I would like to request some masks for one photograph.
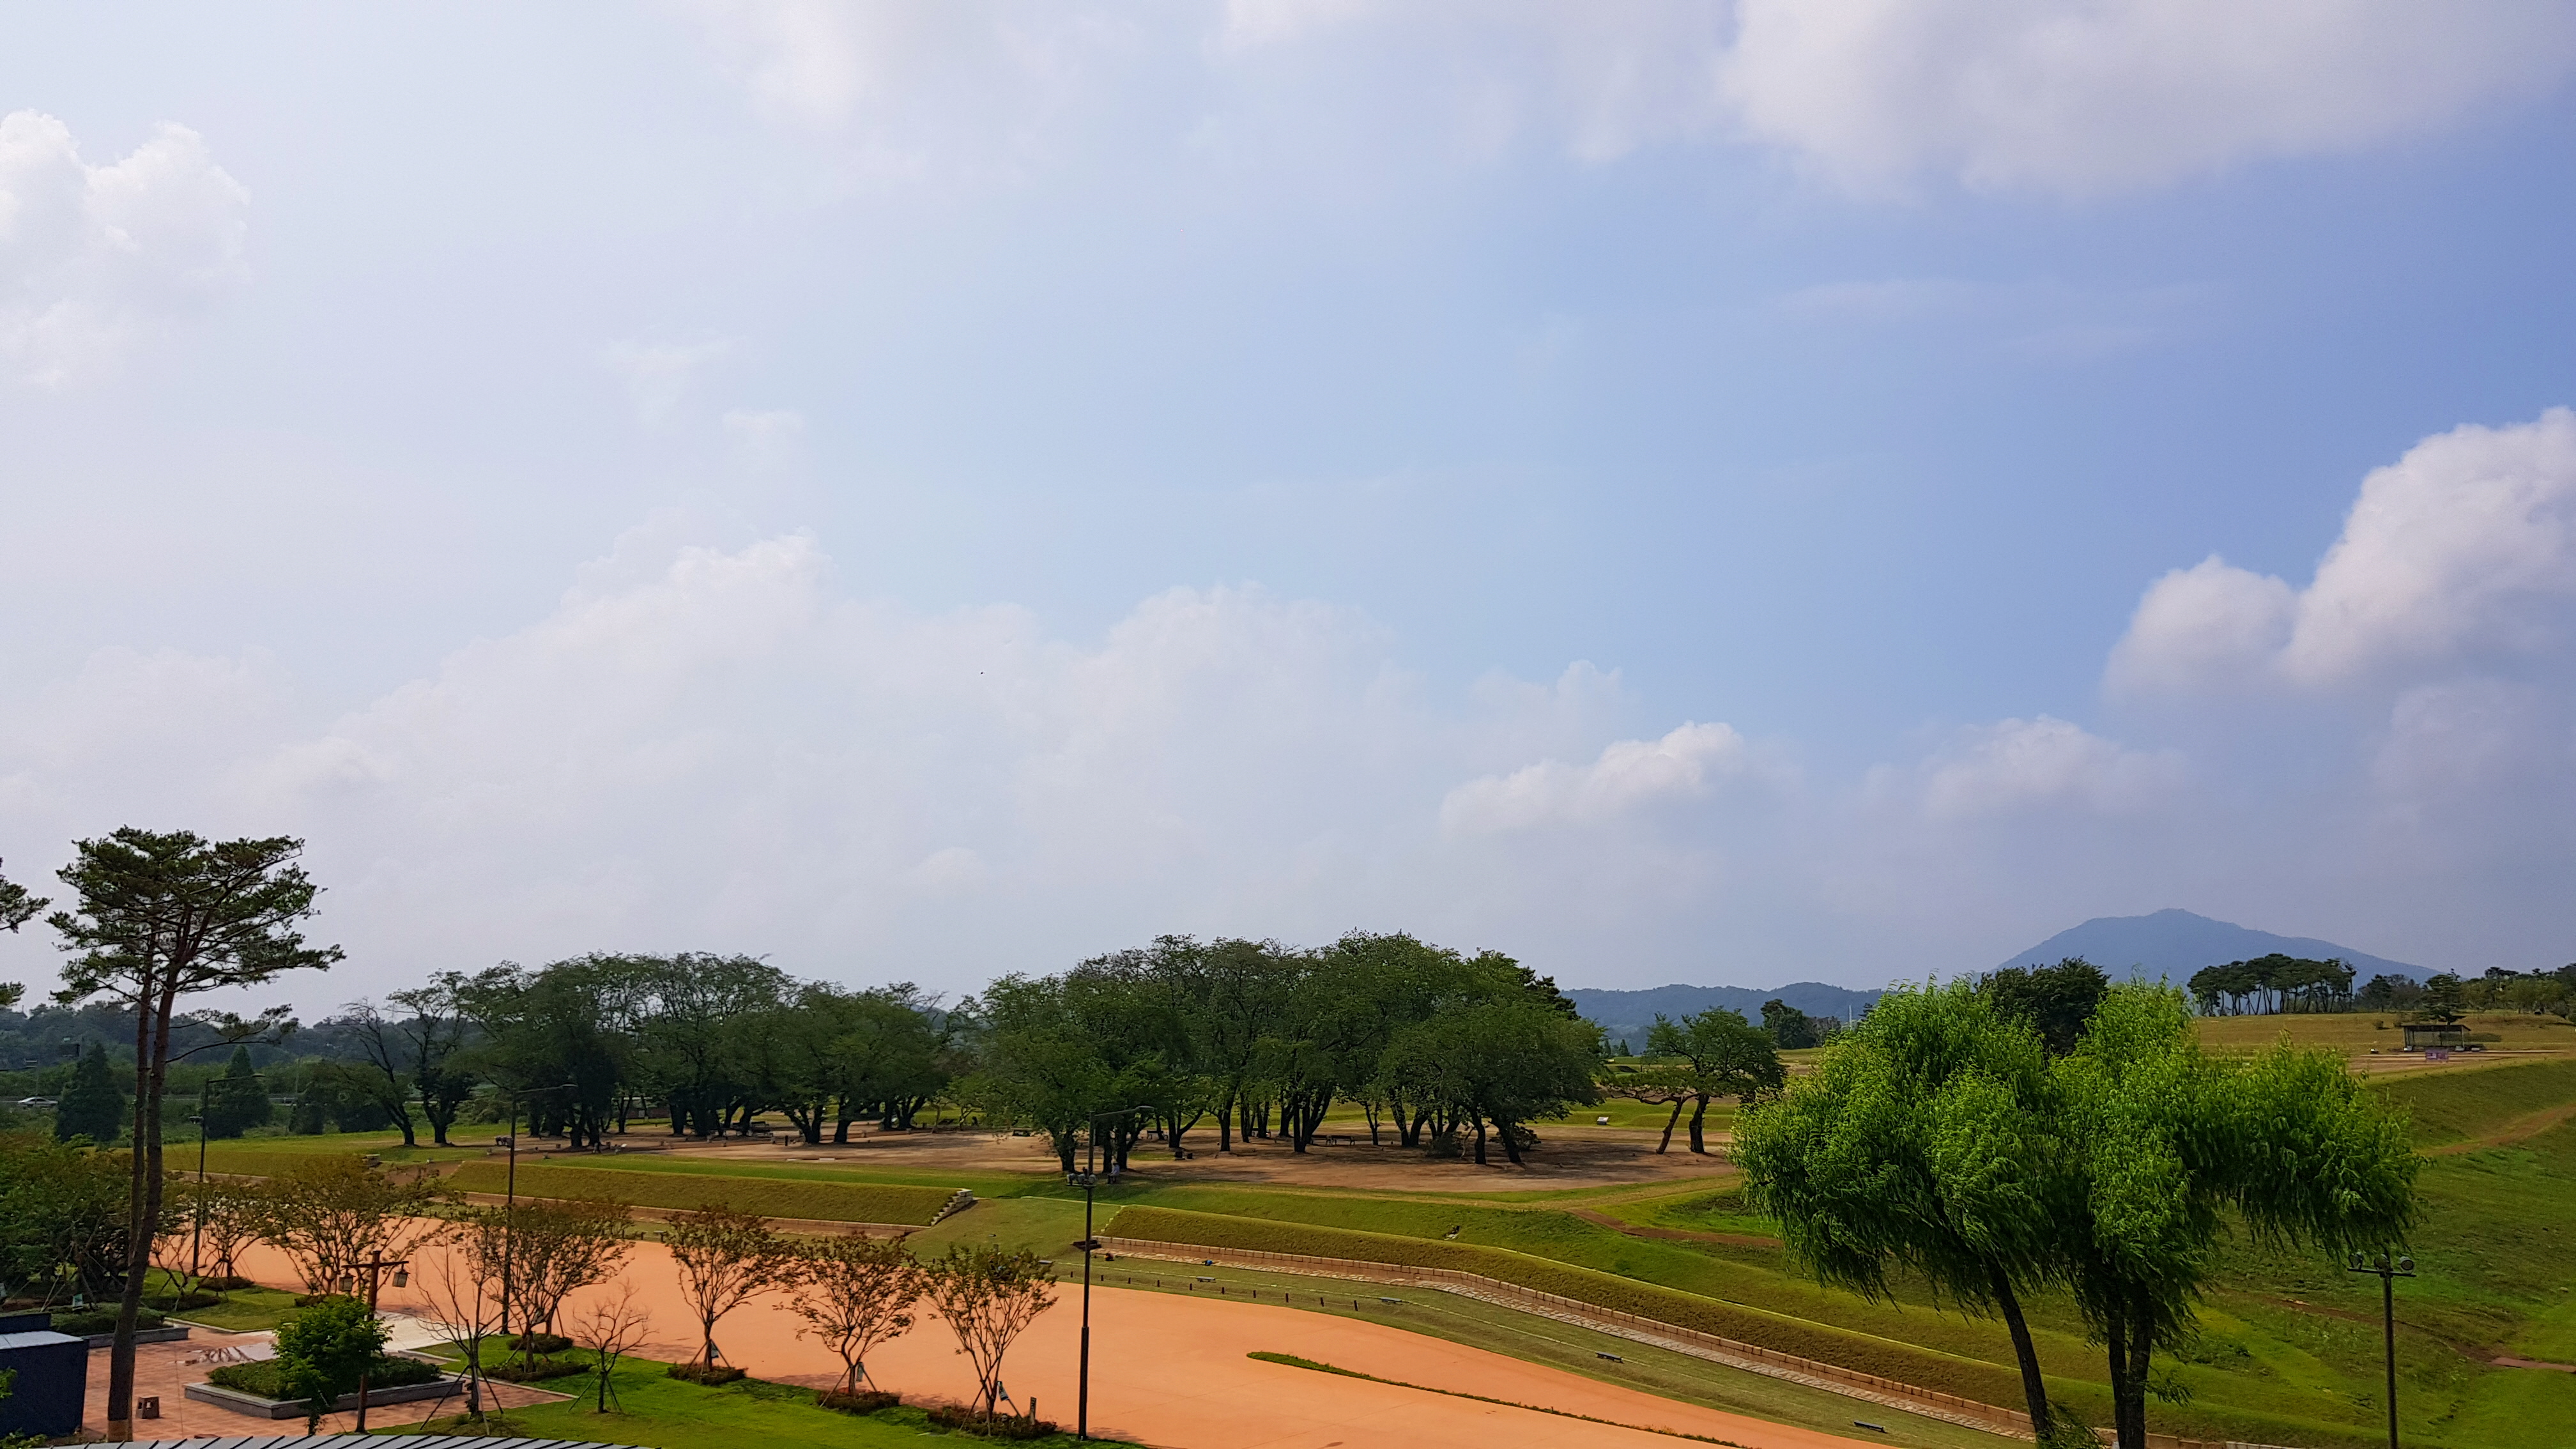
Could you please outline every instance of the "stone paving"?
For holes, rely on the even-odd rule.
[[[264,1332],[234,1334],[199,1326],[188,1340],[137,1346],[136,1399],[158,1396],[161,1416],[134,1422],[138,1439],[173,1439],[209,1436],[225,1437],[304,1433],[303,1419],[269,1421],[184,1397],[183,1386],[204,1381],[209,1370],[221,1362],[269,1357],[271,1336]],[[413,1423],[462,1412],[462,1395],[450,1399],[370,1406],[369,1428]],[[89,1353],[84,1430],[103,1437],[110,1353],[102,1347]],[[491,1385],[504,1408],[553,1401],[566,1396],[514,1385]],[[322,1433],[347,1432],[355,1428],[354,1411],[323,1416]]]

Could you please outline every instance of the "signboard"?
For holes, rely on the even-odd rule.
[[[2423,1058],[2427,1063],[2447,1062],[2452,1058],[2449,1048],[2429,1047],[2423,1051]]]

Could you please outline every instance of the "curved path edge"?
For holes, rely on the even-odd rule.
[[[1155,1242],[1102,1235],[1098,1241],[1110,1252],[1139,1258],[1254,1268],[1301,1270],[1316,1275],[1389,1285],[1437,1289],[1851,1398],[2008,1437],[2034,1438],[2026,1413],[1883,1378],[1457,1270],[1412,1267],[1329,1257]]]

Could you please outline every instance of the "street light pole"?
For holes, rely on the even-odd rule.
[[[506,1139],[508,1162],[505,1184],[505,1212],[502,1228],[502,1265],[499,1331],[506,1347],[510,1340],[510,1299],[513,1280],[512,1263],[515,1233],[515,1164],[517,1145],[520,1094],[513,1093],[510,1098],[510,1131]],[[529,1095],[558,1091],[578,1090],[578,1083],[569,1082],[556,1086],[530,1089]]]
[[[2395,1278],[2415,1276],[2415,1264],[2410,1255],[2393,1257],[2384,1250],[2374,1262],[2357,1252],[2350,1255],[2346,1271],[2375,1275],[2382,1279],[2388,1434],[2389,1449],[2399,1449],[2399,1436],[2396,1395],[2397,1389],[2394,1354],[2393,1288]]]
[[[1087,1439],[1088,1372],[1090,1357],[1090,1302],[1092,1255],[1100,1247],[1093,1230],[1094,1193],[1097,1185],[1097,1138],[1100,1123],[1154,1110],[1148,1105],[1096,1114],[1089,1119],[1084,1170],[1068,1174],[1068,1181],[1085,1191],[1085,1228],[1083,1240],[1075,1245],[1083,1252],[1082,1316],[1080,1329],[1077,1410],[1077,1439]]]
[[[367,1307],[372,1319],[377,1310],[382,1271],[390,1267],[395,1273],[395,1287],[404,1286],[407,1276],[404,1270],[407,1260],[389,1260],[379,1257],[351,1266],[368,1271]],[[358,1386],[355,1431],[362,1434],[366,1431],[369,1402],[370,1374],[363,1368]]]
[[[187,1119],[199,1125],[200,1149],[196,1180],[198,1191],[191,1249],[191,1279],[202,1277],[200,1255],[206,1207],[204,1192],[207,1174],[207,1149],[209,1137],[207,1126],[207,1106],[211,1086],[216,1079],[211,1076],[201,1082],[199,1114]],[[232,1080],[263,1080],[265,1073],[253,1072],[247,1077]]]

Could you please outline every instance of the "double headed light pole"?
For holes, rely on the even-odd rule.
[[[1093,1230],[1094,1193],[1098,1182],[1098,1135],[1101,1123],[1152,1112],[1150,1105],[1095,1114],[1089,1119],[1084,1169],[1067,1174],[1068,1182],[1085,1192],[1085,1228],[1083,1240],[1076,1244],[1083,1254],[1082,1320],[1080,1334],[1077,1410],[1077,1439],[1087,1439],[1088,1372],[1090,1356],[1090,1326],[1089,1319],[1092,1255],[1100,1247]],[[1113,1158],[1112,1176],[1117,1169]]]
[[[2393,1285],[2396,1278],[2415,1276],[2415,1262],[2410,1256],[2393,1256],[2385,1250],[2374,1259],[2358,1252],[2350,1255],[2346,1271],[2375,1275],[2382,1279],[2389,1449],[2398,1449],[2399,1439],[2396,1395],[2397,1387],[2394,1357]]]
[[[579,1089],[579,1083],[568,1082],[558,1085],[528,1089],[510,1094],[510,1134],[503,1140],[508,1152],[505,1186],[505,1211],[502,1228],[503,1255],[499,1330],[505,1345],[510,1341],[510,1307],[515,1227],[515,1169],[520,1101],[522,1097]]]

